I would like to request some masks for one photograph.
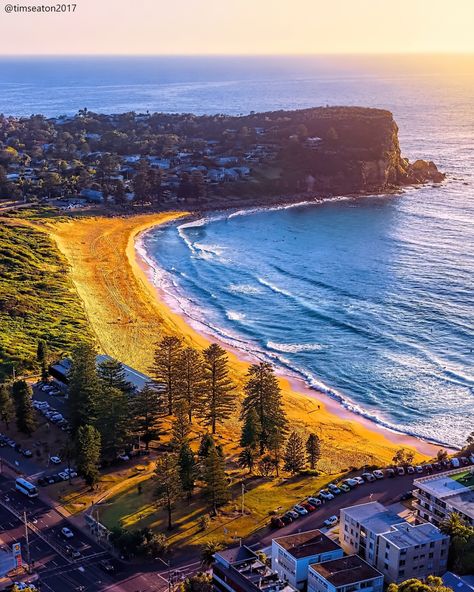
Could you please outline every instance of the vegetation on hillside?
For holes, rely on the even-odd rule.
[[[28,226],[12,222],[0,225],[0,380],[12,375],[14,369],[17,375],[32,372],[39,372],[41,368],[37,358],[38,341],[43,340],[48,343],[50,354],[58,357],[70,351],[73,345],[79,339],[93,340],[91,334],[83,307],[67,274],[67,264],[49,237],[44,233]]]

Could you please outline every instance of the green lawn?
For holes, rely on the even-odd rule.
[[[463,472],[455,475],[451,475],[451,478],[456,481],[467,487],[474,487],[474,472],[471,473],[470,470],[467,470]]]

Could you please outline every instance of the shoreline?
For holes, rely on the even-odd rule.
[[[422,454],[433,455],[441,446],[451,451],[455,449],[439,442],[425,440],[421,437],[403,432],[372,419],[344,405],[344,400],[340,400],[321,390],[310,386],[301,376],[291,375],[288,369],[275,365],[275,373],[281,382],[288,385],[291,391],[313,399],[324,406],[329,413],[345,421],[357,422],[366,428],[380,433],[396,444],[415,448]],[[216,335],[202,323],[188,316],[182,309],[178,309],[178,300],[154,283],[158,268],[156,264],[150,260],[142,241],[145,234],[153,230],[154,226],[142,229],[134,234],[135,260],[146,278],[157,299],[166,306],[185,323],[189,331],[196,332],[208,342],[216,342],[227,351],[232,353],[241,363],[250,364],[261,361],[256,354],[238,348]],[[268,207],[254,207],[233,212],[234,215],[250,215],[255,211],[259,211],[321,204],[331,200],[323,199],[291,203],[276,204]],[[183,224],[191,223],[201,220],[200,213],[191,213],[183,218]],[[170,220],[163,225],[174,225],[177,220]],[[355,199],[354,195],[335,199]],[[219,211],[213,210],[216,218],[221,215]]]

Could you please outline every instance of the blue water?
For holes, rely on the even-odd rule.
[[[156,281],[167,291],[173,304],[214,335],[302,376],[310,385],[326,390],[360,413],[400,430],[452,445],[461,445],[474,424],[474,222],[474,58],[330,58],[210,58],[18,59],[0,60],[0,113],[23,115],[41,112],[51,116],[74,112],[83,107],[102,112],[145,111],[232,113],[333,104],[356,104],[391,109],[399,125],[401,146],[405,156],[433,159],[449,176],[444,186],[411,190],[398,197],[376,197],[269,211],[225,213],[147,233],[143,244],[157,271]]]

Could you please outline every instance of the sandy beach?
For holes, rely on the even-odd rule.
[[[183,211],[126,217],[71,219],[70,221],[48,224],[47,229],[70,264],[71,276],[97,338],[99,348],[104,352],[144,372],[149,371],[156,342],[165,334],[178,334],[187,343],[199,348],[205,348],[213,338],[198,331],[173,309],[152,282],[153,271],[135,248],[135,241],[140,234],[156,225],[166,223],[186,215]],[[436,454],[438,447],[418,439],[388,430],[344,408],[336,401],[306,386],[304,382],[279,375],[287,414],[291,425],[299,429],[318,433],[323,441],[323,452],[327,464],[334,468],[389,463],[395,450],[402,446],[416,449],[418,459]],[[232,376],[238,387],[242,386],[250,361],[240,352],[222,344],[229,353]],[[235,434],[239,428],[237,415],[224,427],[222,442],[235,449]]]

